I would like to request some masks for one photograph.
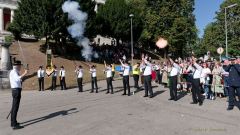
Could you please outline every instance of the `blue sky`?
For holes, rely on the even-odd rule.
[[[220,6],[220,4],[225,0],[195,0],[195,9],[194,13],[196,17],[196,24],[199,31],[198,35],[199,35],[201,38],[204,32],[204,29],[208,23],[209,24],[211,21],[212,23],[216,14],[214,13],[219,10]]]

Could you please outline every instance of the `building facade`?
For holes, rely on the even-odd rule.
[[[17,1],[19,0],[0,0],[0,32],[2,32],[6,30],[9,24],[13,19],[14,14],[14,10],[18,9],[17,8]]]

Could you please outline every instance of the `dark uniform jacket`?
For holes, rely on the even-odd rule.
[[[227,66],[225,70],[228,72],[229,72],[229,78],[228,80],[229,86],[238,87],[240,87],[240,65],[238,64],[235,64]]]

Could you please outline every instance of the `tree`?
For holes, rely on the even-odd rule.
[[[204,32],[204,34],[200,48],[201,47],[202,48],[209,49],[212,53],[213,54],[218,55],[216,52],[217,48],[223,46],[221,47],[225,48],[225,15],[224,8],[230,5],[237,3],[239,7],[240,3],[240,1],[238,0],[226,0],[221,4],[219,12],[216,13],[216,20],[212,23],[207,26]],[[233,7],[235,8],[231,8],[227,9],[228,38],[228,50],[229,54],[235,56],[239,56],[240,54],[240,41],[239,37],[240,33],[240,8],[238,7]]]
[[[148,0],[146,9],[144,23],[145,21],[144,27],[143,34],[142,32],[141,38],[143,42],[151,42],[150,47],[152,48],[156,48],[155,43],[159,37],[163,37],[167,39],[169,43],[169,52],[175,53],[175,57],[184,55],[185,47],[186,49],[190,45],[195,43],[197,37],[196,32],[197,34],[197,30],[195,24],[195,16],[193,15],[194,5],[194,0],[177,0],[179,1],[173,0]]]
[[[116,39],[118,44],[119,40],[126,41],[130,41],[130,19],[129,15],[134,13],[133,24],[134,38],[136,41],[139,37],[141,33],[142,29],[142,23],[141,16],[140,14],[141,10],[137,10],[133,5],[134,1],[128,0],[130,1],[122,0],[107,0],[105,4],[100,7],[97,13],[98,32],[103,36],[112,37]]]
[[[72,22],[68,20],[68,18],[67,14],[64,14],[62,10],[62,4],[66,1],[64,0],[50,0],[52,1],[46,0],[22,0],[18,2],[18,8],[15,12],[14,20],[13,21],[10,25],[9,30],[10,31],[14,34],[16,38],[20,38],[20,35],[23,34],[33,35],[39,39],[45,37],[46,37],[46,45],[50,39],[55,40],[57,44],[65,45],[66,39],[71,38],[68,33],[67,28]],[[80,3],[81,9],[82,10],[88,13],[88,20],[87,24],[86,35],[90,37],[94,37],[96,34],[93,29],[94,29],[95,17],[96,15],[94,11],[95,3],[95,2],[87,0],[75,0]]]

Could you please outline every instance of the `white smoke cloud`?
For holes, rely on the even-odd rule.
[[[80,10],[80,6],[78,2],[69,0],[63,3],[65,4],[62,5],[62,9],[64,13],[68,13],[68,18],[73,21],[73,24],[67,28],[68,32],[71,34],[72,38],[76,39],[77,41],[77,45],[83,47],[82,51],[82,55],[87,61],[91,61],[92,57],[98,58],[98,54],[95,52],[93,52],[93,49],[90,45],[89,47],[90,42],[89,39],[84,36],[84,34],[86,26],[86,22],[88,18],[88,14]]]

